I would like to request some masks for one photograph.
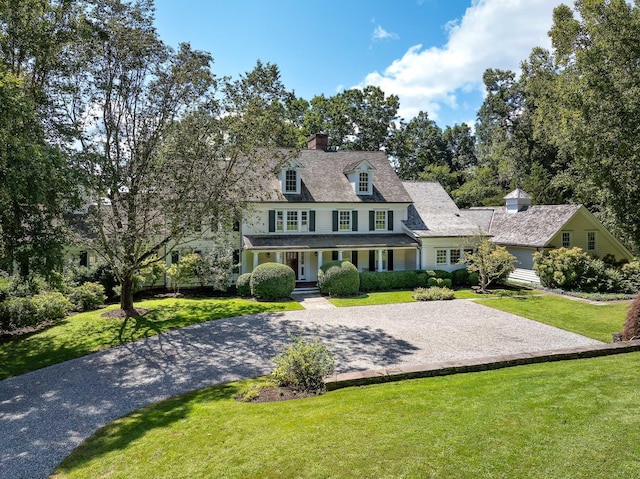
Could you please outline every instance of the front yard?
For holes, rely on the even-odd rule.
[[[233,400],[241,385],[225,384],[175,398],[136,412],[103,428],[66,459],[52,477],[59,479],[109,477],[114,479],[198,477],[259,478],[325,477],[338,478],[367,477],[446,478],[618,478],[639,477],[640,412],[638,408],[637,373],[640,367],[640,352],[601,358],[524,366],[507,369],[338,390],[320,397],[275,403],[240,403]]]
[[[193,324],[230,317],[266,312],[273,312],[302,309],[299,303],[293,301],[287,302],[258,302],[241,299],[221,298],[223,299],[165,299],[136,302],[136,307],[150,309],[150,313],[140,317],[130,318],[126,321],[122,318],[102,318],[101,313],[119,307],[115,305],[104,309],[70,316],[48,329],[28,336],[0,342],[0,379],[24,373],[115,346]]]

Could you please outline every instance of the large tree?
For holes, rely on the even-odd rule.
[[[595,186],[596,196],[601,196],[616,225],[637,248],[640,243],[640,208],[636,205],[640,194],[640,8],[636,2],[634,6],[624,0],[584,0],[576,2],[574,10],[563,4],[554,10],[551,34],[557,64],[561,71],[556,83],[553,98],[547,103],[545,111],[556,145],[573,159],[573,167],[582,184]]]
[[[368,86],[363,89],[350,89],[328,98],[323,95],[316,96],[310,102],[304,118],[303,125],[304,130],[307,135],[324,132],[329,135],[330,147],[350,150],[375,151],[388,148],[390,144],[394,130],[399,106],[399,98],[394,95],[386,96],[379,87]]]
[[[153,28],[153,4],[147,1],[96,0],[87,4],[83,42],[78,43],[75,56],[88,66],[77,70],[62,93],[67,95],[68,117],[75,121],[80,149],[79,159],[90,179],[86,195],[94,201],[87,215],[90,237],[85,237],[110,265],[121,284],[121,309],[134,315],[133,290],[135,273],[164,257],[200,231],[203,220],[208,225],[224,222],[252,195],[252,180],[274,156],[272,148],[289,135],[285,127],[272,119],[281,111],[274,103],[287,100],[275,69],[259,63],[255,70],[236,81],[218,81],[211,72],[211,56],[182,43],[176,52],[161,42]]]
[[[13,272],[17,264],[19,273],[26,274],[31,270],[46,274],[61,264],[63,245],[66,239],[62,216],[73,207],[77,181],[62,145],[65,130],[55,114],[50,96],[53,86],[66,69],[63,51],[72,41],[77,12],[71,2],[34,0],[1,0],[0,6],[0,268]]]

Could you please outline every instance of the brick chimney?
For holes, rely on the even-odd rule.
[[[312,135],[308,138],[308,149],[317,150],[326,150],[328,147],[328,134],[319,133]]]

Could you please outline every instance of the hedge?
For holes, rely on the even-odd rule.
[[[251,284],[250,284],[252,273],[245,273],[237,277],[236,283],[236,289],[239,296],[246,297],[251,296]]]
[[[451,273],[443,270],[415,270],[384,272],[364,272],[360,273],[360,290],[364,292],[383,291],[395,289],[413,289],[419,287],[427,287],[430,278],[446,280],[448,285],[463,285],[470,280],[465,268]],[[457,282],[452,279],[456,273]],[[460,282],[466,277],[466,282]],[[462,271],[465,273],[458,273],[457,271]]]

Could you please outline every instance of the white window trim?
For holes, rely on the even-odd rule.
[[[300,194],[300,184],[301,182],[300,177],[300,173],[297,169],[293,168],[287,168],[282,171],[281,185],[283,194],[287,195],[288,194]],[[296,183],[295,190],[291,190],[287,189],[287,173],[291,171],[295,173],[296,177]]]
[[[448,259],[450,264],[455,265],[462,259],[463,255],[462,251],[458,248],[452,248],[451,250],[450,248],[448,255]],[[454,251],[458,253],[458,259],[454,261],[452,258],[452,254],[450,253],[454,252]]]
[[[374,210],[374,230],[377,231],[386,231],[388,227],[388,214],[387,210]],[[381,213],[384,215],[384,223],[383,227],[379,227],[378,222],[378,214]]]
[[[590,251],[595,251],[597,248],[597,231],[588,231],[586,234],[586,238],[587,250]],[[590,235],[593,235],[593,246],[594,247],[590,248],[590,238],[589,240]]]
[[[572,243],[573,245],[572,239],[572,235],[570,231],[562,231],[561,234],[561,246],[565,248],[572,248]],[[564,238],[566,234],[568,237],[568,245],[565,245],[565,243]]]
[[[449,264],[449,253],[448,249],[444,248],[438,248],[436,249],[435,250],[435,264],[440,265],[445,265]],[[445,256],[445,260],[444,262],[440,262],[438,257],[438,253],[440,252],[444,252]]]
[[[352,211],[350,210],[338,210],[338,232],[344,232],[351,231],[352,225]],[[343,225],[342,220],[343,214],[346,214],[348,217],[348,223],[346,224],[347,228],[342,228]]]
[[[275,233],[304,233],[309,232],[309,225],[310,215],[309,210],[275,210]],[[296,222],[297,228],[293,230],[288,229],[289,221],[289,214],[294,212],[297,217]],[[303,213],[305,216],[306,229],[302,229],[303,222],[302,219]],[[279,224],[279,217],[283,218],[281,224]],[[278,229],[280,225],[282,229]]]

